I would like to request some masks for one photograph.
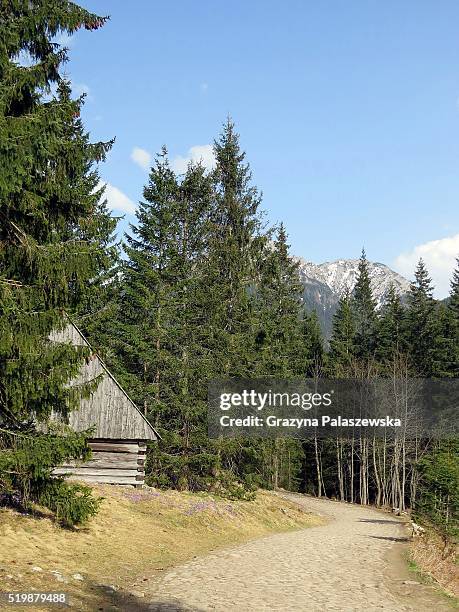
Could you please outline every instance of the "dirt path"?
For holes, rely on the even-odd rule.
[[[288,498],[301,504],[308,510],[330,518],[326,525],[295,532],[273,535],[196,559],[167,573],[158,584],[153,602],[147,608],[152,611],[203,610],[250,612],[273,611],[371,611],[376,610],[425,612],[451,610],[449,604],[434,593],[431,588],[420,584],[407,571],[398,549],[406,538],[406,530],[397,519],[367,508],[297,495],[287,494]]]

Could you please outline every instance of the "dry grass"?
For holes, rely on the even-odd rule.
[[[439,537],[428,531],[424,536],[415,538],[412,543],[410,553],[411,559],[420,570],[432,578],[448,593],[455,597],[459,597],[459,550],[456,548],[451,548],[446,551]]]
[[[83,610],[145,610],[149,586],[162,570],[214,549],[239,543],[274,532],[297,529],[320,524],[321,519],[305,512],[294,504],[267,492],[259,492],[254,502],[231,502],[208,495],[108,486],[100,486],[94,491],[106,498],[99,513],[87,527],[72,531],[60,529],[48,518],[36,518],[19,514],[11,510],[0,509],[0,591],[45,590],[70,592],[72,607]],[[58,571],[64,581],[60,582],[51,571]],[[85,577],[83,582],[72,577],[77,573]],[[139,591],[147,596],[140,600]],[[36,565],[44,571],[33,571]],[[109,589],[107,585],[113,585],[117,591]]]

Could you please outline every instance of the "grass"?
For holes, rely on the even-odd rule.
[[[72,606],[80,610],[110,610],[149,609],[139,605],[144,592],[146,604],[149,589],[162,570],[221,547],[238,544],[270,533],[298,529],[321,524],[321,519],[304,511],[293,503],[267,492],[259,492],[254,501],[228,501],[208,495],[110,486],[97,486],[94,491],[105,498],[99,513],[86,527],[73,530],[60,529],[48,516],[40,518],[20,514],[12,510],[0,509],[0,591],[64,591],[70,594]],[[74,579],[75,574],[81,574],[85,580]]]
[[[434,585],[437,591],[447,598],[453,607],[459,609],[459,554],[451,552],[448,556],[443,553],[443,547],[439,537],[429,530],[421,537],[415,538],[411,545],[408,558],[408,565],[410,570],[415,573],[419,581],[428,584]]]

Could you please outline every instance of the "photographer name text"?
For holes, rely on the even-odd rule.
[[[238,418],[227,415],[220,416],[220,425],[223,427],[271,427],[297,429],[323,427],[349,428],[354,427],[401,427],[401,419],[395,418],[388,416],[381,418],[350,418],[338,416],[334,417],[323,415],[319,418],[281,418],[275,415],[269,415],[265,417],[250,415]]]

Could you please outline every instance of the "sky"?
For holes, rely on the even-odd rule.
[[[213,0],[161,2],[154,0],[80,0],[85,8],[112,18],[100,31],[79,31],[73,38],[60,37],[70,50],[70,60],[65,69],[77,93],[87,92],[83,119],[94,140],[116,138],[116,143],[99,173],[107,186],[108,203],[117,215],[124,214],[120,233],[135,219],[134,213],[155,154],[166,144],[174,169],[183,173],[189,159],[202,159],[209,168],[213,161],[211,146],[228,114],[234,120],[253,173],[253,181],[263,193],[263,205],[268,223],[285,223],[293,253],[316,263],[359,256],[363,245],[370,260],[385,263],[411,280],[417,260],[422,255],[434,280],[437,297],[446,297],[459,243],[459,2],[445,0],[440,4],[427,0],[375,0],[331,1]]]

